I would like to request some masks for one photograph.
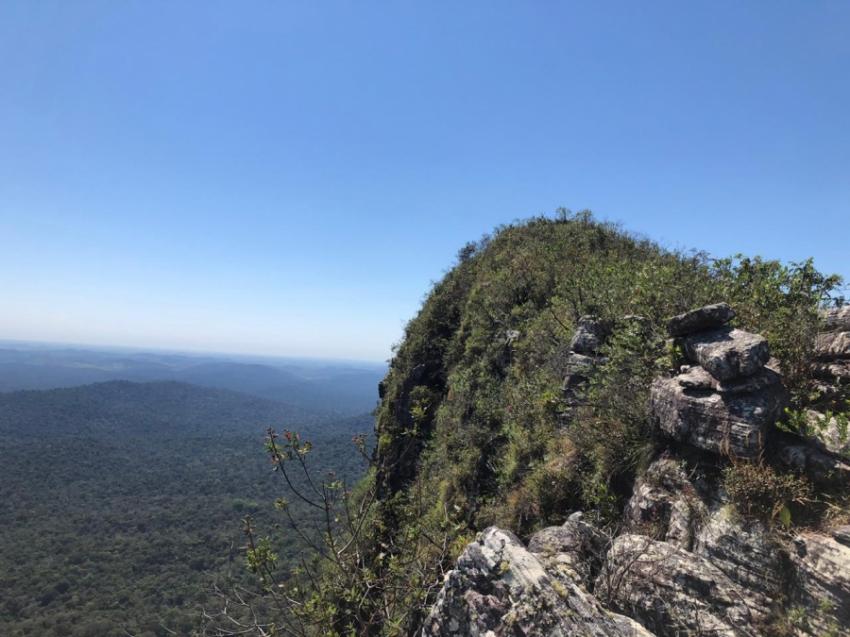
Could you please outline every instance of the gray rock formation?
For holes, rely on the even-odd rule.
[[[579,319],[577,329],[569,345],[570,352],[567,356],[564,366],[565,375],[562,388],[565,403],[572,408],[584,403],[583,390],[593,371],[597,365],[604,363],[605,358],[598,355],[599,350],[611,332],[611,325],[593,316],[584,316]]]
[[[850,423],[848,423],[846,415],[828,415],[809,409],[806,414],[807,418],[808,430],[811,436],[829,452],[846,457],[850,456]]]
[[[829,360],[846,358],[850,357],[850,331],[844,331],[842,332],[828,332],[819,334],[816,339],[815,346],[815,353],[819,358]]]
[[[823,311],[823,319],[824,331],[830,332],[839,331],[850,331],[850,305],[834,308]]]
[[[734,311],[727,303],[719,303],[695,309],[668,319],[668,333],[672,336],[683,336],[703,331],[721,327],[736,317]]]
[[[806,440],[795,436],[784,435],[777,435],[774,443],[776,459],[787,468],[799,473],[804,474],[813,482],[824,485],[843,485],[850,484],[850,463],[837,456]]]
[[[713,512],[704,522],[694,544],[694,553],[707,559],[743,589],[743,601],[760,616],[768,616],[776,600],[781,598],[787,566],[787,557],[769,528],[761,522],[743,519],[729,506],[724,506]]]
[[[676,378],[654,380],[651,389],[651,407],[653,415],[662,431],[677,440],[711,452],[745,458],[757,457],[764,446],[768,429],[780,415],[785,402],[785,392],[780,384],[774,384],[752,393],[732,393],[722,394],[715,391],[683,387]]]
[[[662,539],[680,548],[690,550],[699,520],[706,515],[706,507],[696,493],[681,464],[670,458],[661,458],[653,463],[636,483],[633,493],[625,509],[625,518],[630,531],[658,539]]]
[[[704,390],[711,391],[717,389],[717,382],[704,368],[697,366],[684,366],[679,374],[676,378],[677,382],[684,388],[692,390]]]
[[[707,559],[666,542],[658,541],[644,536],[627,534],[616,537],[608,554],[605,565],[596,582],[595,595],[612,609],[632,617],[660,636],[677,637],[681,635],[710,635],[720,637],[754,637],[759,635],[758,626],[767,619],[756,608],[748,608],[744,590]]]
[[[836,387],[850,384],[850,305],[824,311],[822,315],[824,331],[817,335],[815,346],[815,353],[818,360],[815,366],[814,373],[826,384],[821,388],[825,398],[829,399],[837,395]]]
[[[850,547],[850,525],[844,525],[832,530],[832,536],[835,540],[844,545]]]
[[[700,365],[715,378],[722,381],[754,374],[763,368],[770,358],[768,345],[764,337],[737,329],[722,328],[710,331],[691,334],[683,339],[684,351],[689,360]]]
[[[745,459],[764,458],[830,488],[850,485],[850,442],[845,421],[811,411],[808,438],[772,428],[787,400],[776,360],[770,362],[766,341],[757,335],[722,327],[735,313],[721,303],[672,318],[669,327],[694,365],[683,366],[676,377],[655,379],[650,390],[650,410],[657,425],[666,435],[688,446],[670,448],[653,461],[634,484],[622,517],[621,535],[613,538],[591,525],[577,512],[562,525],[545,528],[532,535],[527,549],[514,535],[491,526],[467,547],[448,576],[423,628],[422,636],[501,635],[605,636],[632,635],[738,637],[774,635],[805,637],[850,637],[850,525],[838,526],[830,532],[803,532],[793,540],[767,523],[742,517],[729,502],[719,475],[724,462],[711,453]],[[824,315],[829,337],[821,335],[820,368],[823,384],[840,394],[843,370],[850,368],[842,334],[850,334],[850,308],[840,308]],[[591,375],[607,332],[586,316],[565,360],[565,392],[574,396]]]
[[[588,589],[601,566],[602,559],[610,544],[610,538],[595,527],[585,522],[581,513],[575,513],[561,526],[547,527],[535,533],[529,540],[528,550],[533,553],[544,563],[548,572],[561,578],[576,582]]]
[[[594,316],[584,316],[579,319],[577,329],[570,344],[570,350],[582,354],[593,354],[597,353],[607,337],[610,333],[612,327],[607,323]]]
[[[779,373],[767,365],[770,359],[767,343],[763,337],[735,329],[722,328],[687,334],[681,341],[687,356],[696,365],[683,368],[678,376],[670,379],[662,378],[656,380],[651,386],[651,410],[660,429],[674,439],[714,453],[744,458],[756,458],[764,448],[769,429],[780,415],[787,399]],[[670,331],[681,333],[686,330],[730,318],[735,313],[727,306],[721,304],[698,309],[670,320]]]
[[[567,355],[565,366],[566,374],[563,386],[564,390],[574,388],[579,386],[588,380],[594,368],[599,362],[599,358],[574,352],[572,352]]]
[[[651,633],[629,618],[609,612],[590,594],[577,584],[549,574],[539,558],[527,550],[513,534],[493,527],[483,531],[465,550],[458,560],[456,568],[448,573],[437,600],[425,621],[422,636],[491,637],[514,635],[565,637],[652,637]]]
[[[847,634],[850,626],[850,548],[831,537],[813,533],[803,533],[796,538],[791,558],[795,571],[787,610],[792,624],[799,635],[840,637]]]

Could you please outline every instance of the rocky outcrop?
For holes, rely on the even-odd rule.
[[[567,357],[564,367],[566,372],[562,386],[563,396],[568,407],[575,407],[583,403],[583,389],[596,366],[604,362],[605,358],[599,355],[599,351],[611,332],[611,324],[596,317],[588,315],[579,319],[577,328],[571,340]]]
[[[599,357],[590,356],[571,351],[567,356],[565,365],[566,373],[563,385],[563,389],[565,392],[577,389],[587,382],[593,370],[599,361]]]
[[[725,456],[781,465],[827,487],[850,484],[850,448],[844,419],[822,412],[809,412],[808,437],[773,428],[787,400],[777,362],[771,360],[763,337],[726,326],[735,313],[728,305],[717,303],[670,319],[667,327],[689,361],[673,377],[655,379],[650,390],[650,409],[659,430],[680,444],[670,445],[636,480],[623,513],[621,535],[613,537],[591,525],[579,512],[571,515],[563,525],[544,528],[532,535],[527,548],[512,534],[491,527],[468,546],[446,581],[423,629],[423,635],[629,635],[745,637],[777,634],[802,637],[850,635],[850,525],[836,527],[829,533],[804,532],[791,540],[764,521],[742,517],[730,503],[720,478]],[[608,330],[585,316],[573,341],[566,362],[565,391],[577,392],[591,376]],[[828,313],[823,321],[832,336],[819,338],[821,365],[850,366],[850,354],[843,353],[843,333],[850,333],[850,310],[845,308]],[[830,373],[824,380],[835,388],[843,377]]]
[[[850,357],[850,331],[844,331],[842,332],[830,332],[818,334],[815,344],[815,351],[817,356],[822,359],[829,360],[840,359]]]
[[[850,463],[839,457],[823,449],[821,445],[797,436],[793,436],[782,433],[776,433],[774,442],[775,456],[776,460],[789,469],[806,476],[814,482],[823,485],[833,485],[850,484]]]
[[[791,558],[794,570],[794,575],[788,607],[789,615],[798,635],[825,636],[839,637],[846,634],[850,623],[850,548],[832,537],[813,533],[804,533],[795,538]]]
[[[577,329],[570,343],[570,350],[582,354],[596,354],[599,350],[611,331],[611,325],[595,316],[583,316],[578,320]]]
[[[841,307],[827,309],[822,314],[824,332],[850,331],[850,305],[846,305]]]
[[[812,410],[806,412],[808,434],[824,447],[830,453],[846,457],[850,456],[850,424],[846,415],[842,414],[825,414]]]
[[[719,303],[695,309],[673,317],[668,320],[668,333],[672,336],[682,336],[721,327],[735,318],[735,311],[726,303]]]
[[[724,381],[752,375],[761,370],[770,359],[768,343],[764,337],[737,329],[721,328],[715,330],[688,335],[683,340],[684,351],[689,360],[700,365],[717,380]]]
[[[560,578],[575,582],[587,588],[591,585],[601,566],[602,559],[610,544],[610,538],[592,525],[584,521],[582,512],[576,512],[561,526],[546,527],[532,535],[529,541],[528,550],[536,555],[544,564],[548,572]]]
[[[836,385],[845,385],[850,384],[850,305],[826,310],[822,314],[823,331],[817,335],[815,345],[815,353],[817,361],[815,367],[815,374],[828,384],[823,389],[824,394],[827,398]]]
[[[682,464],[670,458],[661,458],[653,463],[636,483],[633,493],[625,509],[625,518],[629,529],[633,532],[664,540],[680,548],[690,550],[694,539],[694,532],[700,520],[706,513],[706,508],[684,470]]]
[[[721,305],[705,307],[669,320],[671,333],[679,337],[685,356],[696,365],[683,368],[677,377],[656,379],[651,388],[651,409],[660,429],[672,438],[710,452],[744,458],[757,457],[763,449],[769,428],[782,412],[786,399],[780,375],[768,366],[769,352],[766,340],[761,336],[726,327],[715,327],[718,322],[731,319],[734,315],[730,307]],[[690,329],[698,329],[708,325],[715,329],[684,333]]]
[[[768,527],[760,521],[746,520],[735,513],[732,507],[727,505],[719,508],[706,518],[697,535],[693,550],[695,554],[707,559],[742,589],[742,601],[760,617],[768,616],[776,600],[781,598],[788,565],[785,553]]]
[[[651,388],[651,407],[653,415],[662,431],[677,440],[714,453],[743,458],[754,458],[760,454],[765,442],[769,426],[773,424],[780,414],[785,403],[785,393],[781,385],[774,382],[755,392],[725,393],[712,389],[690,387],[679,382],[678,378],[655,380]]]
[[[421,633],[423,637],[529,635],[560,637],[652,637],[651,633],[629,618],[609,612],[589,593],[575,582],[550,574],[540,558],[526,549],[514,534],[492,527],[483,532],[465,550],[458,560],[456,568],[448,573],[437,600],[425,622]]]
[[[613,609],[632,617],[660,636],[703,635],[730,637],[759,636],[758,627],[767,617],[747,605],[744,590],[707,559],[666,542],[654,540],[645,536],[626,534],[616,538],[608,554],[605,566],[597,579],[595,593]]]

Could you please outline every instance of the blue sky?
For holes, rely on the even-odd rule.
[[[504,222],[565,207],[585,208],[672,247],[701,248],[721,256],[743,251],[791,261],[814,255],[820,268],[850,277],[850,2],[114,2],[26,1],[0,4],[0,338],[384,360],[430,285],[450,265],[459,247]]]

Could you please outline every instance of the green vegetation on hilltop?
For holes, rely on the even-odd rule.
[[[432,289],[417,317],[409,323],[381,389],[382,403],[377,413],[375,468],[351,502],[377,497],[364,515],[369,531],[360,534],[358,525],[341,524],[337,545],[346,547],[315,567],[321,578],[300,589],[288,612],[325,634],[409,634],[418,626],[451,562],[476,531],[494,523],[523,535],[540,526],[560,523],[571,510],[584,509],[601,524],[613,524],[630,492],[635,478],[657,444],[647,407],[650,380],[678,365],[677,353],[667,345],[666,318],[696,307],[724,300],[737,310],[736,325],[766,336],[781,366],[795,409],[803,408],[819,396],[811,373],[813,344],[819,321],[818,308],[832,299],[842,283],[838,277],[821,275],[810,262],[789,265],[757,258],[712,259],[707,254],[673,252],[581,213],[560,213],[557,219],[540,218],[500,228],[494,235],[462,249],[455,267]],[[614,330],[601,352],[604,361],[592,376],[584,405],[572,405],[562,392],[573,334],[581,316],[594,314]]]

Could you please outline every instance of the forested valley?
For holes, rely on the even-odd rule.
[[[319,470],[334,469],[341,478],[354,480],[363,469],[351,437],[371,429],[370,415],[352,416],[313,412],[303,408],[228,390],[171,382],[137,383],[114,381],[77,387],[0,393],[0,634],[84,637],[186,635],[201,629],[204,610],[212,613],[241,586],[250,587],[256,582],[245,563],[243,520],[248,515],[273,535],[274,549],[285,563],[299,545],[271,504],[281,486],[262,448],[266,428],[296,429],[317,443],[320,455],[313,459]]]

